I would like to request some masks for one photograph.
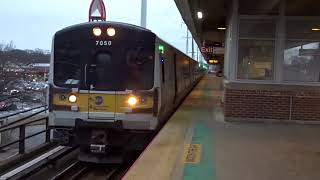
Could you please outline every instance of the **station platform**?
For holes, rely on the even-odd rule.
[[[309,180],[320,179],[320,145],[319,141],[320,133],[320,125],[274,123],[224,122],[223,107],[220,102],[222,93],[222,79],[208,73],[200,82],[189,95],[183,103],[136,161],[123,178],[125,180],[167,180],[172,179],[197,180],[202,179],[217,180],[280,180],[284,179],[297,180]]]

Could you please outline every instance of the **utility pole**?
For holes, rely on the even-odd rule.
[[[186,54],[188,55],[189,52],[188,52],[189,38],[189,31],[187,27],[187,31],[186,42]]]
[[[147,14],[147,0],[141,0],[141,27],[146,28]]]
[[[199,61],[199,48],[195,49],[197,50],[197,61]]]
[[[186,37],[183,38],[186,38],[186,55],[189,55],[190,51],[189,53],[189,38],[193,39],[192,35],[192,33],[190,38],[188,26],[186,26],[187,33],[186,31],[187,34]],[[192,58],[194,55],[194,50],[193,50],[192,51]],[[183,21],[182,24],[185,24]],[[194,48],[194,47],[191,48],[195,49]],[[193,46],[193,42],[192,45]]]
[[[194,40],[192,36],[192,59],[194,59]]]

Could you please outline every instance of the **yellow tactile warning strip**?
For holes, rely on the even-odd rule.
[[[176,172],[175,171],[176,166],[179,159],[181,160],[181,164],[177,165],[181,168],[183,168],[182,163],[183,165],[183,154],[185,142],[185,138],[191,123],[186,117],[187,115],[182,111],[178,111],[173,117],[163,128],[157,136],[153,140],[146,149],[140,156],[122,179],[123,180],[163,180],[178,179],[176,178],[172,178]]]
[[[202,145],[200,144],[187,144],[186,146],[185,144],[184,157],[184,163],[187,163],[196,164],[200,163],[202,151]]]
[[[205,154],[211,154],[213,150],[209,149],[207,153],[205,149],[212,146],[212,144],[206,145],[207,142],[212,140],[210,134],[206,132],[201,123],[197,124],[198,121],[202,121],[205,119],[211,118],[212,112],[206,108],[208,108],[208,97],[211,97],[212,91],[206,88],[213,83],[216,83],[215,78],[204,78],[191,93],[162,129],[136,161],[130,168],[122,180],[177,180],[181,179],[190,177],[194,179],[213,179],[206,174],[213,174],[212,168],[213,161]],[[189,156],[190,163],[189,163],[185,163],[186,157],[184,157],[185,146],[191,144],[201,144],[201,148],[197,147],[195,156]],[[200,177],[208,177],[210,178],[194,178],[194,175],[203,174],[205,175]],[[197,163],[191,163],[191,161]]]

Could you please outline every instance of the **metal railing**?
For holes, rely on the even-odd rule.
[[[4,145],[0,145],[0,150],[4,150],[3,149],[12,145],[18,143],[19,154],[24,154],[25,152],[25,141],[28,139],[43,133],[45,133],[45,143],[48,142],[50,142],[50,133],[49,122],[48,117],[45,117],[30,121],[27,121],[27,120],[36,115],[46,111],[49,110],[46,108],[42,110],[27,116],[21,119],[4,125],[0,127],[0,134],[5,133],[3,132],[10,131],[15,129],[19,129],[19,139],[12,142],[8,143]],[[45,121],[45,130],[43,130],[28,136],[26,136],[26,127],[31,124],[39,122],[42,122],[40,121]]]
[[[49,109],[45,106],[39,106],[41,107],[33,108],[28,110],[15,113],[7,116],[1,117],[0,116],[0,121],[7,118],[8,119],[10,117],[20,114],[27,113],[27,112],[35,110],[36,109],[43,108],[45,109],[36,112],[20,119],[9,123],[3,124],[5,125],[0,126],[0,130],[7,127],[15,124],[30,118],[43,112],[45,112]]]
[[[9,117],[25,113],[38,109],[42,108],[46,108],[46,105],[41,105],[43,106],[38,106],[33,108],[22,111],[20,111],[10,114],[4,116],[0,116],[0,120],[3,119],[9,118]]]
[[[19,139],[9,143],[0,146],[0,150],[12,145],[18,143],[19,154],[24,154],[25,152],[25,141],[28,139],[43,133],[45,133],[45,143],[50,142],[50,131],[48,117],[44,118],[43,118],[35,120],[25,123],[11,127],[5,128],[1,130],[0,129],[0,133],[15,129],[19,129]],[[33,123],[42,121],[45,120],[45,130],[43,130],[28,136],[26,136],[26,126]]]

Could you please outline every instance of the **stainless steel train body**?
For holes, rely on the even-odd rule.
[[[149,141],[149,137],[156,132],[203,75],[205,71],[193,60],[181,52],[160,39],[149,30],[133,25],[114,22],[94,22],[75,25],[58,31],[53,39],[50,74],[49,81],[50,85],[49,96],[50,125],[54,130],[54,140],[66,145],[79,145],[82,153],[81,160],[95,162],[117,162],[110,153],[112,149],[117,152],[124,152],[128,150],[143,149]]]

